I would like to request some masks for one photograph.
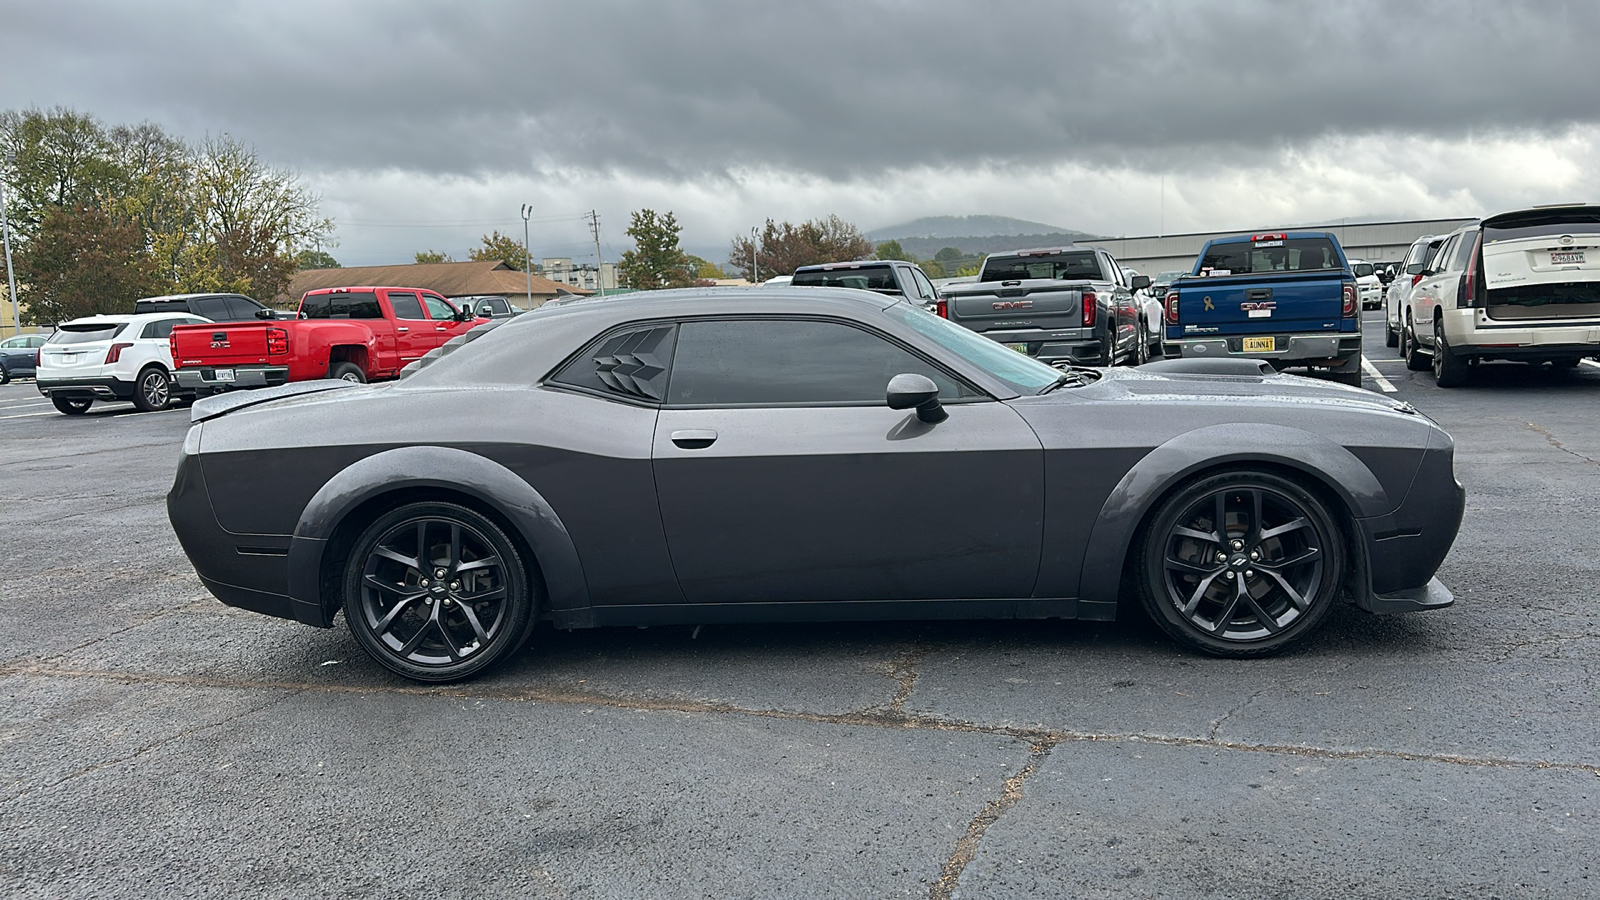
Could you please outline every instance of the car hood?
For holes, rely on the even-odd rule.
[[[1100,377],[1094,384],[1078,388],[1064,388],[1042,398],[1069,396],[1102,401],[1148,400],[1165,402],[1250,403],[1268,403],[1351,410],[1362,409],[1411,416],[1420,415],[1409,403],[1363,389],[1312,378],[1282,373],[1267,375],[1223,375],[1149,372],[1138,369],[1113,368],[1098,370]]]

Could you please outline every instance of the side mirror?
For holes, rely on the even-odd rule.
[[[1131,290],[1136,291],[1145,289],[1149,287],[1151,283],[1151,279],[1147,276],[1141,274],[1133,276],[1131,282]]]
[[[897,410],[915,408],[918,420],[930,424],[937,424],[948,419],[948,413],[942,407],[938,398],[939,391],[937,385],[929,378],[921,374],[903,373],[895,376],[890,380],[887,390],[887,406]]]
[[[276,319],[276,313],[273,309],[262,307],[264,308],[257,309],[254,314],[256,319]]]

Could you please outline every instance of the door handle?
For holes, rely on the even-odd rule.
[[[673,431],[670,436],[673,443],[683,449],[703,449],[708,447],[716,441],[718,434],[715,430],[683,430]]]
[[[441,325],[436,326],[436,332],[444,332],[448,331],[448,327]]]
[[[400,333],[409,333],[410,329],[404,326],[397,326],[396,330]]]

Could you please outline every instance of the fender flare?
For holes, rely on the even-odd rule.
[[[440,488],[470,496],[503,515],[529,546],[546,589],[546,600],[552,612],[586,609],[589,604],[587,585],[577,551],[568,531],[546,499],[528,483],[494,460],[461,449],[435,446],[413,446],[387,450],[359,460],[335,475],[313,496],[299,518],[289,547],[289,595],[298,621],[328,628],[340,604],[323,597],[322,572],[324,551],[339,524],[362,503],[383,494],[407,488]]]
[[[1269,424],[1249,425],[1249,447],[1241,449],[1240,424],[1207,426],[1177,436],[1156,447],[1127,472],[1104,502],[1086,544],[1078,595],[1081,603],[1108,604],[1113,610],[1118,597],[1124,566],[1142,520],[1165,493],[1197,472],[1227,464],[1266,463],[1295,469],[1317,480],[1338,495],[1350,515],[1358,519],[1386,516],[1395,508],[1375,474],[1349,450],[1326,437],[1296,427]],[[1365,547],[1358,529],[1351,551],[1359,555]]]

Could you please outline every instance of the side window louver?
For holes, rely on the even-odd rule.
[[[595,375],[606,387],[623,394],[655,401],[663,401],[665,393],[665,378],[674,330],[673,326],[662,326],[616,335],[602,343],[594,354]]]

